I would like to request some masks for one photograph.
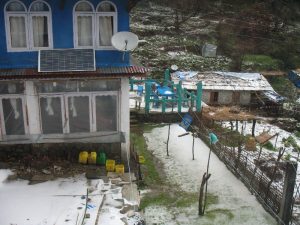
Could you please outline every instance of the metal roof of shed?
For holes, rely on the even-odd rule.
[[[266,79],[265,77],[258,73],[243,73],[221,72],[176,72],[172,74],[172,80],[176,83],[181,80],[184,88],[186,88],[189,90],[196,90],[198,86],[196,86],[198,82],[202,81],[204,91],[205,90],[217,90],[240,91],[267,91],[265,90],[273,91],[272,87]],[[181,73],[185,73],[185,75],[179,74]]]

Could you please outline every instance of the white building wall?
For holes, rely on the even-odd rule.
[[[41,132],[40,118],[39,107],[39,98],[36,91],[35,86],[33,81],[26,81],[25,84],[25,94],[27,109],[28,122],[29,130],[29,134],[40,134]]]
[[[127,157],[129,157],[130,149],[130,117],[129,98],[129,79],[127,78],[121,78],[121,85],[120,102],[121,106],[120,107],[120,131],[124,133],[125,135],[125,143],[121,143],[121,155],[123,162],[127,161]]]
[[[240,92],[240,104],[242,105],[246,105],[250,104],[251,98],[251,92],[249,91],[245,92],[244,90],[244,92]]]
[[[231,91],[219,91],[218,99],[218,103],[221,104],[227,105],[232,103],[232,98],[233,92]]]
[[[210,91],[204,90],[203,89],[202,100],[202,101],[206,103],[207,104],[209,104],[210,98]]]

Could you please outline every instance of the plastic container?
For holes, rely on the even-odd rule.
[[[92,164],[95,165],[96,164],[97,154],[96,152],[91,152],[88,157],[88,164]]]
[[[89,155],[87,151],[82,151],[84,152],[80,152],[79,157],[79,163],[83,164],[87,164],[88,156]]]
[[[106,163],[106,154],[104,152],[100,152],[97,156],[96,164],[97,163],[99,165],[105,165]]]
[[[119,174],[124,174],[125,168],[124,170],[124,165],[122,164],[117,164],[115,167],[115,172]]]
[[[115,160],[106,160],[106,168],[107,172],[114,172],[115,170]]]
[[[144,156],[139,156],[139,162],[140,164],[144,164],[145,163],[145,159]]]

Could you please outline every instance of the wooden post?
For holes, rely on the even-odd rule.
[[[203,175],[200,187],[199,197],[198,206],[198,215],[204,215],[205,206],[206,202],[205,203],[206,199],[205,197],[203,202],[203,197],[207,196],[206,195],[206,193],[204,193],[204,187],[211,175],[212,174],[208,174],[208,176],[205,172],[204,175]]]
[[[194,146],[195,134],[193,130],[192,134],[193,138],[192,151],[193,161],[194,159]]]
[[[255,135],[255,131],[256,119],[253,119],[252,130],[252,137],[256,136]]]
[[[169,144],[170,130],[170,123],[168,126],[168,132],[167,145],[167,156],[169,156]]]
[[[288,161],[286,165],[286,171],[284,183],[283,196],[280,209],[279,216],[281,220],[280,222],[279,220],[279,224],[283,224],[287,225],[290,223],[292,216],[292,210],[293,196],[297,173],[297,162],[294,162]]]

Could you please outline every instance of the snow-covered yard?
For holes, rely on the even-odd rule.
[[[87,188],[89,191],[89,199],[86,212],[91,217],[84,220],[84,225],[123,225],[124,223],[121,219],[132,225],[136,223],[135,217],[128,218],[125,212],[123,215],[120,210],[124,205],[132,203],[122,197],[122,187],[114,185],[110,182],[106,183],[101,179],[93,180],[87,180],[83,174],[73,177],[55,180],[33,185],[28,185],[28,181],[23,180],[9,181],[6,180],[7,176],[13,173],[9,170],[0,170],[0,209],[1,213],[0,220],[0,225],[81,225],[83,219],[86,203],[86,198]],[[103,199],[102,209],[99,209]]]
[[[232,225],[237,224],[254,225],[261,224],[265,225],[270,224],[276,224],[276,222],[262,207],[255,198],[242,183],[231,172],[227,170],[226,166],[212,153],[210,167],[209,171],[212,175],[208,183],[208,193],[218,196],[218,202],[209,206],[206,212],[216,212],[215,216],[206,216],[199,218],[197,214],[198,212],[197,204],[192,204],[190,207],[181,209],[175,208],[168,208],[161,206],[152,206],[145,209],[145,217],[148,224],[201,224],[228,224]],[[192,160],[192,135],[187,135],[179,138],[178,135],[185,133],[185,130],[175,123],[171,127],[171,132],[169,146],[169,158],[166,154],[166,143],[168,131],[168,126],[153,129],[150,133],[145,133],[144,135],[147,141],[148,150],[161,160],[168,180],[173,186],[185,192],[198,193],[203,173],[206,171],[209,148],[198,138],[195,139],[195,160]]]

